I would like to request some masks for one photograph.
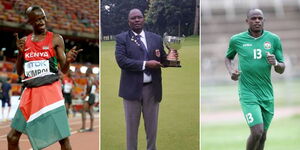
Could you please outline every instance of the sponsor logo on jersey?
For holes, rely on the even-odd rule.
[[[25,58],[29,58],[42,57],[49,57],[49,56],[48,52],[28,52],[30,53],[25,53]]]
[[[246,43],[248,44],[243,44],[243,47],[251,47],[253,45],[251,44]]]
[[[50,72],[50,69],[49,60],[40,60],[38,61],[31,61],[27,62],[24,64],[25,76],[29,77],[33,77],[38,75],[42,73],[49,72]]]
[[[264,48],[268,50],[269,49],[272,47],[270,42],[266,41],[268,42],[264,42]]]

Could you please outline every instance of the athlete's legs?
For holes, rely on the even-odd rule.
[[[8,146],[8,150],[17,150],[21,149],[19,147],[19,141],[20,137],[22,134],[22,133],[12,128],[8,134],[7,136]]]
[[[3,100],[2,98],[2,119],[5,120],[4,114],[5,104],[6,103],[4,98]]]
[[[247,150],[257,150],[257,149],[261,144],[260,145],[264,132],[264,125],[262,124],[257,124],[259,125],[255,125],[251,127],[250,126],[250,131],[251,131],[250,135],[247,141]],[[264,146],[264,142],[263,140],[263,144]]]
[[[74,105],[71,105],[71,108],[73,113],[73,117],[77,116],[76,115],[76,110]]]
[[[4,113],[4,111],[5,107],[2,107],[2,116],[3,122],[5,120]],[[1,120],[0,119],[0,121],[1,121]]]
[[[9,114],[10,114],[11,107],[9,105],[7,115],[7,120],[9,118]]]
[[[8,120],[9,116],[11,108],[11,101],[9,97],[8,102],[8,107],[7,118]]]
[[[88,112],[90,116],[90,127],[89,131],[92,131],[93,129],[93,123],[94,119],[93,110],[93,104],[92,104],[87,107],[89,107]]]
[[[264,148],[265,143],[266,139],[267,131],[264,131],[259,143],[257,150],[263,150]]]
[[[65,104],[67,116],[69,117],[69,110],[71,103],[71,96],[67,93],[63,93],[63,96],[65,100]]]
[[[85,128],[86,116],[86,112],[88,108],[88,103],[86,102],[85,101],[83,105],[82,116],[82,125],[81,129],[84,130]]]
[[[70,105],[67,101],[67,103],[65,103],[67,116],[69,117],[69,111]]]
[[[61,150],[72,150],[70,142],[68,137],[66,138],[59,141],[59,142],[61,146]]]

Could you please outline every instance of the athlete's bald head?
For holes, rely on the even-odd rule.
[[[261,14],[259,15],[264,16],[263,13],[263,11],[259,9],[255,8],[251,9],[247,12],[247,19],[251,18],[251,16],[253,16],[255,14]]]

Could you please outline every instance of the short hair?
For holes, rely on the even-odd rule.
[[[35,10],[40,10],[44,12],[42,8],[41,7],[37,5],[33,5],[33,6],[28,7],[25,12],[26,16],[28,17],[31,12]]]
[[[129,20],[129,15],[134,11],[140,11],[143,17],[144,17],[144,16],[143,12],[139,9],[138,8],[134,8],[130,10],[128,14],[128,18]]]
[[[250,12],[256,10],[260,11],[262,14],[263,16],[263,11],[260,9],[256,8],[252,8],[248,10],[247,14],[247,18],[251,17],[250,16]]]

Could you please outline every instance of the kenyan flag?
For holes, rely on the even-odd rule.
[[[34,150],[41,149],[69,136],[70,136],[70,131],[66,111],[64,104],[64,100],[62,95],[60,83],[57,81],[51,84],[38,87],[31,88],[27,88],[23,91],[20,102],[19,108],[13,120],[12,124],[12,128],[17,130],[28,135],[31,144]]]

